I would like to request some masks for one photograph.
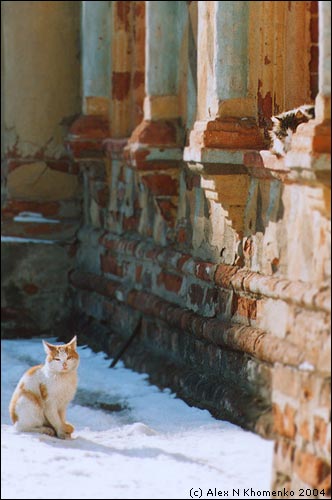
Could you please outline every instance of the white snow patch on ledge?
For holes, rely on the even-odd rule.
[[[312,364],[307,361],[303,361],[299,366],[299,369],[303,371],[314,371],[315,369],[315,368]]]
[[[17,222],[32,223],[30,222],[39,223],[49,223],[56,224],[60,223],[60,221],[55,219],[50,219],[46,218],[41,214],[40,213],[24,211],[25,212],[21,212],[16,216],[15,216],[13,220]]]
[[[16,243],[27,243],[46,244],[54,244],[58,242],[55,240],[49,240],[26,238],[21,237],[5,236],[1,236],[1,243],[11,242]]]

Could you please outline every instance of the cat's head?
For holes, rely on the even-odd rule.
[[[270,117],[274,125],[272,129],[276,132],[287,134],[287,129],[295,132],[299,124],[308,122],[311,119],[315,118],[315,107],[312,105],[303,105],[299,107],[292,110],[281,113],[278,115]]]
[[[315,117],[315,106],[313,105],[303,105],[299,107],[297,111],[298,116],[303,119],[303,117],[307,120],[314,119]]]
[[[50,371],[60,373],[67,373],[77,369],[79,362],[79,356],[76,350],[77,346],[77,340],[76,335],[69,343],[60,345],[53,345],[43,340],[44,349],[47,355],[45,363],[48,367]]]
[[[279,114],[270,118],[273,124],[273,128],[269,133],[271,140],[271,145],[270,150],[278,156],[284,156],[291,148],[293,134],[296,132],[297,128],[300,124],[308,122],[311,119],[315,118],[315,107],[312,105],[303,105],[299,107]]]

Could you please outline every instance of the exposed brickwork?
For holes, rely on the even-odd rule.
[[[50,216],[55,216],[59,215],[60,207],[60,202],[50,201],[52,202],[45,202],[25,200],[8,200],[5,206],[2,211],[2,215],[4,219],[8,219],[12,218],[20,213],[25,211],[32,212],[36,212],[41,214],[45,217]]]
[[[162,174],[150,174],[142,176],[142,180],[147,186],[150,191],[155,195],[164,195],[169,196],[178,194],[177,180],[168,175]]]
[[[256,300],[245,298],[234,294],[233,298],[232,311],[232,315],[237,315],[250,319],[256,319],[256,315],[257,309]]]
[[[157,282],[158,286],[162,286],[166,288],[168,291],[173,292],[177,294],[180,291],[182,283],[182,278],[179,276],[173,274],[162,272],[161,273],[157,275]]]
[[[156,258],[160,264],[166,264],[170,270],[176,271],[180,270],[186,275],[193,275],[203,281],[202,285],[207,286],[206,280],[212,281],[219,287],[244,293],[253,294],[292,303],[301,307],[318,309],[329,312],[331,307],[328,292],[325,286],[316,287],[308,283],[291,281],[285,279],[263,276],[257,273],[234,266],[220,264],[216,266],[212,263],[196,261],[189,255],[156,246],[150,243],[133,239],[122,238],[118,240],[110,233],[105,233],[100,241],[103,245],[114,252],[118,252],[129,257],[149,260]]]
[[[238,325],[232,325],[219,319],[210,319],[200,316],[195,313],[161,299],[157,295],[153,295],[144,291],[140,291],[127,287],[125,295],[121,292],[121,284],[101,276],[75,271],[70,276],[70,280],[75,287],[97,292],[102,295],[117,298],[121,294],[121,300],[127,301],[130,306],[147,314],[166,319],[172,325],[191,331],[196,335],[220,346],[249,353],[264,361],[272,363],[279,362],[292,366],[299,366],[304,360],[304,355],[295,345],[275,337],[266,335],[264,331],[254,328]],[[166,275],[159,274],[158,293],[163,297],[163,290],[167,292],[178,292],[181,282],[175,275]],[[189,288],[198,295],[194,299],[193,308],[202,298],[198,288]]]
[[[324,395],[326,391],[325,360],[322,356],[326,351],[325,326],[330,313],[330,292],[325,283],[313,283],[282,276],[265,275],[243,267],[243,262],[237,265],[194,258],[190,246],[191,229],[183,226],[184,237],[173,247],[159,246],[146,239],[154,236],[156,207],[170,228],[174,226],[175,217],[179,216],[174,208],[170,218],[167,203],[175,204],[177,200],[157,199],[168,184],[160,181],[167,178],[175,164],[149,160],[150,151],[128,149],[125,164],[118,160],[119,169],[113,168],[114,187],[110,191],[109,216],[95,194],[94,182],[105,182],[106,171],[95,162],[85,169],[86,175],[93,180],[88,187],[105,219],[98,222],[100,263],[94,274],[72,273],[70,279],[78,294],[83,293],[81,307],[87,315],[99,321],[112,321],[122,326],[110,337],[106,349],[112,353],[121,346],[121,339],[128,335],[128,310],[142,314],[145,319],[140,339],[125,357],[126,362],[137,369],[150,372],[152,381],[169,386],[190,403],[207,408],[214,414],[255,430],[263,435],[276,436],[274,487],[280,488],[297,484],[313,487],[314,480],[325,484],[330,440],[326,410],[330,404]],[[243,240],[243,256],[249,264],[256,252],[255,240]],[[195,194],[200,187],[199,175],[186,176],[187,193]],[[286,166],[279,166],[275,161],[268,165],[270,171],[276,173],[280,181],[285,180]],[[154,205],[142,206],[138,193],[144,188],[154,199]],[[240,381],[243,388],[235,401],[231,392],[231,387]],[[266,169],[266,157],[257,168],[248,156],[248,168]],[[312,335],[303,346],[308,324],[317,325],[310,329]],[[255,363],[255,377],[248,376],[250,363]],[[282,326],[280,320],[287,310],[288,322]],[[314,459],[301,458],[301,453],[309,453]],[[312,347],[319,336],[321,343],[317,349]],[[280,260],[275,256],[271,259],[278,268]],[[273,177],[256,175],[270,182]],[[104,297],[104,306],[100,309],[100,297]],[[105,221],[110,225],[112,231],[106,231]],[[252,395],[260,393],[259,403]],[[311,483],[303,478],[307,472]],[[164,191],[164,197],[172,194]]]
[[[167,120],[151,121],[145,120],[136,128],[130,139],[130,143],[135,143],[146,144],[156,146],[160,146],[175,147],[179,145],[181,129],[179,125],[178,121]]]
[[[106,320],[112,333],[104,339],[107,344],[106,351],[112,353],[119,349],[137,323],[137,309],[144,312],[141,332],[131,348],[125,354],[125,361],[140,371],[149,373],[152,381],[158,385],[171,387],[190,404],[194,404],[208,409],[218,417],[229,418],[247,428],[257,428],[263,434],[269,434],[271,423],[268,417],[269,401],[269,391],[265,391],[271,382],[271,373],[268,367],[263,374],[254,358],[245,358],[241,352],[222,351],[219,347],[205,342],[199,339],[203,319],[189,311],[185,311],[155,297],[149,297],[145,294],[128,294],[127,303],[114,301],[117,292],[106,294],[101,312],[99,308],[99,297],[81,289],[77,292],[77,300],[79,307],[84,309],[89,317]],[[259,397],[253,402],[250,395],[254,389]],[[242,366],[241,370],[234,371],[235,366]],[[81,281],[81,286],[87,288],[86,282]],[[73,275],[72,279],[78,283],[78,278]],[[246,402],[243,408],[241,401]],[[87,335],[86,341],[91,341]],[[165,356],[166,351],[171,354]]]
[[[309,453],[302,452],[298,451],[295,455],[295,472],[304,483],[306,483],[315,488],[319,487],[323,484],[330,473],[330,469],[328,464],[324,461]],[[325,489],[328,495],[328,488]]]
[[[266,331],[265,301],[272,301],[278,312],[288,307],[290,322],[302,314],[306,325],[314,321],[321,337],[330,309],[329,291],[326,287],[280,277],[267,276],[236,266],[197,260],[190,254],[142,240],[136,233],[130,238],[99,230],[100,276],[76,272],[71,274],[71,281],[77,290],[85,290],[84,311],[98,320],[114,318],[117,313],[123,325],[107,346],[112,352],[119,347],[127,329],[122,309],[127,307],[142,314],[146,320],[141,339],[125,358],[129,364],[139,370],[150,372],[153,381],[171,386],[187,401],[209,409],[217,416],[223,416],[265,435],[277,436],[274,486],[283,487],[287,476],[289,488],[297,480],[314,488],[313,481],[326,482],[326,473],[329,462],[327,452],[330,446],[326,409],[330,403],[324,395],[327,391],[323,364],[318,356],[313,356],[312,340],[304,350],[301,336],[294,325],[286,338],[278,337],[280,329]],[[255,361],[260,369],[268,367],[269,376],[261,378],[259,369],[253,386],[249,378],[243,394],[235,401],[228,391],[219,389],[202,374],[221,369],[220,376],[227,377],[227,388],[232,387],[232,374],[246,373],[244,359]],[[258,391],[262,394],[260,416],[250,408],[251,391]],[[100,313],[98,295],[106,298],[104,311]],[[126,286],[117,281],[121,275],[126,278]],[[102,276],[107,268],[110,272],[108,280]],[[303,455],[301,449],[313,457],[311,461]],[[310,482],[303,479],[306,469],[310,477]],[[297,328],[303,332],[306,328],[299,323]],[[163,359],[163,369],[160,369],[159,359]],[[173,375],[166,375],[168,366]],[[318,379],[316,373],[323,370]]]

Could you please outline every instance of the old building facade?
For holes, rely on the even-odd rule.
[[[114,356],[141,321],[137,337],[122,356],[127,365],[148,373],[154,383],[170,387],[189,402],[275,441],[273,490],[308,488],[316,498],[329,496],[330,452],[330,2],[218,1],[61,2],[3,2],[3,84],[5,104],[2,117],[3,229],[2,315],[4,336],[59,333],[64,326],[77,330],[79,337]],[[268,151],[271,116],[305,103],[315,103],[316,118],[298,127],[287,156],[279,158]]]

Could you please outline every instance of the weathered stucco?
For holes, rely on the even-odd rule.
[[[64,136],[68,130],[68,126],[80,109],[79,80],[80,76],[79,43],[79,2],[53,1],[34,2],[24,1],[8,1],[3,3],[4,52],[5,64],[4,91],[6,96],[4,113],[5,131],[5,149],[11,156],[32,157],[41,152],[50,157],[60,157],[65,153],[63,143]]]
[[[1,108],[4,139],[2,143],[3,176],[6,198],[2,211],[2,300],[2,325],[5,335],[28,336],[44,333],[56,332],[68,316],[71,304],[67,277],[75,252],[74,239],[81,219],[81,186],[65,145],[68,128],[81,110],[80,80],[80,2],[66,1],[42,1],[38,2],[6,1],[1,3],[2,15],[2,91],[5,97],[4,104]]]
[[[66,199],[77,198],[81,190],[77,175],[72,175],[67,173],[54,170],[48,167],[46,163],[41,161],[22,165],[9,173],[7,182],[8,194],[10,198],[16,198],[29,200],[50,201],[62,200]]]

